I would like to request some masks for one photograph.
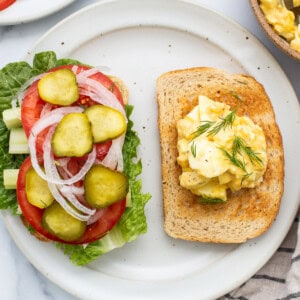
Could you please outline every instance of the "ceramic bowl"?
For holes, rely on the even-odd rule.
[[[293,58],[299,61],[300,61],[300,52],[297,51],[292,49],[289,44],[285,39],[281,37],[274,31],[272,27],[267,21],[260,7],[260,1],[258,0],[249,0],[252,8],[257,19],[259,23],[268,36],[274,44],[284,52]]]

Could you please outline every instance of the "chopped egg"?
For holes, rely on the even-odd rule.
[[[182,173],[179,178],[181,186],[206,199],[215,199],[225,201],[227,200],[227,190],[237,191],[245,187],[251,188],[257,186],[262,180],[267,165],[266,144],[264,133],[261,128],[257,125],[247,116],[237,116],[235,110],[230,110],[229,106],[223,103],[214,101],[204,96],[200,95],[198,105],[182,119],[177,122],[178,140],[177,145],[178,153],[177,162],[182,168]]]
[[[300,27],[295,25],[295,16],[293,12],[289,10],[283,5],[281,0],[260,0],[260,6],[265,16],[268,23],[274,28],[275,32],[287,40],[290,44],[291,48],[295,50],[300,52]],[[299,0],[294,0],[295,5],[299,5]]]

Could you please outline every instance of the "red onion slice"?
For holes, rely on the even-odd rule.
[[[104,214],[106,212],[107,208],[100,208],[102,209],[97,209],[94,215],[90,217],[91,218],[87,221],[87,225],[93,224],[94,223],[100,219]]]
[[[46,175],[39,165],[36,150],[36,138],[38,134],[46,128],[52,125],[56,125],[62,118],[66,114],[74,112],[81,112],[84,110],[80,107],[63,107],[53,110],[48,113],[42,118],[38,120],[35,124],[32,129],[28,140],[32,164],[33,167],[40,177],[49,182],[57,184],[72,184],[82,179],[94,163],[96,156],[96,151],[95,146],[89,155],[85,163],[78,173],[71,178],[67,179],[56,179],[50,176]],[[48,158],[46,159],[50,159],[52,165],[51,168],[52,170],[56,169],[55,163],[53,159]]]
[[[77,80],[80,90],[80,94],[90,97],[94,101],[104,105],[115,109],[121,112],[126,117],[125,111],[123,107],[119,101],[114,94],[105,87],[99,82],[91,78],[85,78],[85,76],[82,80],[79,76],[79,79]]]
[[[50,190],[54,197],[69,214],[78,219],[82,220],[86,220],[87,216],[83,216],[75,210],[69,205],[66,200],[72,203],[72,205],[76,208],[81,212],[88,215],[88,218],[95,213],[96,209],[90,209],[79,202],[73,192],[69,189],[62,189],[66,186],[62,185],[56,185],[48,182],[48,187],[49,185]],[[46,137],[43,147],[44,155],[44,165],[46,176],[49,176],[54,179],[59,180],[60,178],[59,174],[53,159],[53,155],[51,149],[51,139],[55,129],[55,126],[52,126],[49,130]],[[76,213],[74,215],[74,210]],[[82,193],[84,192],[82,189]]]
[[[125,134],[124,134],[119,137],[113,140],[110,148],[104,159],[102,160],[101,164],[102,164],[107,167],[114,170],[117,168],[118,171],[123,171],[124,166],[123,165],[123,160],[122,149],[124,142],[125,138]]]

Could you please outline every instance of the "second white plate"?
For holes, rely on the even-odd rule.
[[[0,12],[0,25],[10,25],[29,22],[49,15],[60,10],[76,0],[18,0],[7,8],[1,11]]]
[[[121,1],[103,1],[79,11],[56,26],[42,37],[33,48],[26,60],[31,61],[34,53],[47,50],[54,50],[58,57],[71,57],[92,65],[105,67],[106,71],[123,79],[130,90],[130,101],[135,107],[133,119],[142,142],[139,153],[143,163],[143,191],[152,193],[152,198],[146,208],[148,223],[148,232],[137,240],[100,258],[89,266],[81,268],[73,266],[68,259],[51,244],[41,243],[28,234],[18,219],[5,212],[4,219],[10,233],[20,248],[32,263],[50,279],[71,293],[82,299],[214,299],[237,287],[249,278],[270,258],[285,236],[296,213],[299,202],[299,183],[294,180],[300,176],[297,166],[299,166],[299,142],[294,138],[299,131],[299,108],[296,96],[286,77],[276,62],[259,42],[247,31],[231,21],[203,7],[196,5],[194,1],[164,0],[125,0]],[[156,79],[161,73],[171,70],[195,66],[210,66],[225,69],[230,72],[242,72],[255,76],[265,87],[272,101],[283,137],[286,160],[285,192],[279,214],[274,224],[265,235],[241,245],[220,245],[189,242],[171,239],[163,232],[163,218],[161,188],[159,140],[157,124],[157,110],[155,86]]]

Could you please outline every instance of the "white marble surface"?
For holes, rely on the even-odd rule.
[[[36,270],[18,249],[10,237],[0,217],[0,299],[11,300],[36,299],[41,300],[70,300],[75,298],[51,282]],[[0,26],[0,69],[7,63],[21,60],[29,48],[34,44],[37,39],[58,22],[74,12],[85,6],[98,1],[94,0],[78,0],[61,11],[46,18],[29,23],[12,26]],[[238,22],[256,36],[269,50],[279,63],[291,81],[299,100],[300,96],[300,63],[293,60],[276,48],[268,39],[257,23],[247,0],[198,0],[199,4],[202,4]]]

